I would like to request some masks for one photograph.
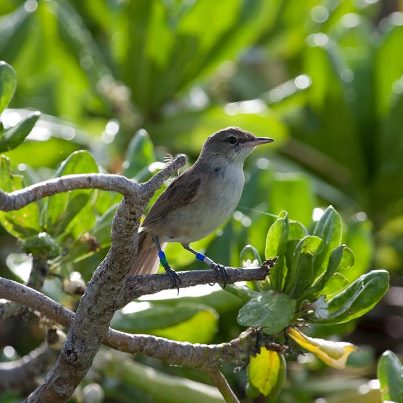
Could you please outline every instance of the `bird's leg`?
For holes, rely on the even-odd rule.
[[[196,251],[193,248],[192,249],[188,243],[181,243],[184,249],[188,250],[190,252],[195,255],[196,259],[206,264],[218,274],[219,274],[221,278],[223,283],[224,288],[228,280],[228,274],[226,270],[225,266],[216,263],[208,257],[201,253]]]
[[[181,281],[178,275],[170,266],[168,262],[165,254],[161,247],[158,237],[153,236],[153,240],[156,246],[158,251],[158,255],[160,262],[164,269],[166,273],[170,278],[172,282],[173,287],[177,288],[179,294],[179,285]]]

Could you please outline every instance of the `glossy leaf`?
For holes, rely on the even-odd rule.
[[[41,231],[39,223],[39,208],[37,203],[33,202],[19,210],[7,212],[0,212],[0,223],[10,234],[17,238],[24,238],[32,236]],[[0,187],[3,191],[10,192],[18,190],[24,187],[23,178],[19,175],[14,175],[11,170],[10,166],[10,162],[8,158],[4,156],[0,156]]]
[[[393,102],[388,110],[387,114],[383,120],[380,128],[378,148],[377,147],[378,157],[378,176],[370,188],[374,206],[381,211],[389,211],[391,208],[393,212],[394,200],[403,198],[403,191],[400,186],[395,186],[395,183],[400,182],[403,178],[403,162],[401,158],[403,147],[403,130],[401,112],[403,105],[403,93],[396,93],[393,98]],[[403,85],[403,81],[398,81],[393,85],[399,89],[399,85]]]
[[[130,178],[132,178],[139,174],[141,170],[147,167],[151,163],[155,162],[154,148],[151,140],[148,133],[143,129],[139,129],[136,133],[129,144],[128,149],[125,160],[123,164],[124,171],[124,175]]]
[[[143,302],[138,303],[132,303],[138,305],[138,310],[132,313],[124,313],[127,308],[113,319],[113,325],[120,330],[132,332],[142,332],[181,341],[205,343],[211,341],[216,331],[218,317],[216,311],[208,306],[192,303],[177,303],[173,304],[155,303],[151,304]],[[133,305],[135,309],[137,305]]]
[[[8,64],[0,60],[0,115],[8,105],[13,97],[17,82],[15,70]]]
[[[303,238],[307,235],[308,235],[308,232],[305,226],[301,223],[297,221],[291,220],[289,220],[288,233],[288,239],[291,240],[299,240]]]
[[[190,153],[199,153],[207,137],[213,133],[219,128],[227,127],[233,125],[236,120],[236,125],[260,136],[267,136],[275,138],[275,143],[263,146],[265,151],[279,147],[287,136],[287,126],[282,122],[281,117],[270,109],[265,107],[261,100],[256,101],[245,105],[241,103],[229,104],[225,106],[207,106],[200,110],[181,111],[181,113],[167,116],[160,122],[151,122],[145,125],[145,127],[156,143],[169,147],[170,151]],[[271,127],[268,134],[267,127]],[[189,142],[189,137],[193,140]],[[254,110],[259,113],[253,113]]]
[[[396,16],[391,15],[383,21],[383,33],[381,37],[381,41],[375,56],[376,92],[378,109],[378,113],[385,116],[388,112],[391,105],[396,95],[395,84],[401,77],[403,69],[403,56],[399,50],[403,39],[403,27]]]
[[[389,273],[385,270],[374,270],[361,276],[343,291],[330,300],[328,305],[329,317],[323,323],[329,324],[334,323],[344,323],[350,321],[363,315],[374,307],[388,290],[389,284]]]
[[[38,120],[40,115],[38,111],[25,118],[16,125],[1,132],[0,133],[0,152],[3,152],[11,150],[15,148],[24,141],[27,136],[28,136]]]
[[[320,277],[326,269],[329,257],[332,251],[341,244],[342,234],[342,224],[340,214],[331,206],[329,206],[316,224],[313,233],[313,235],[320,237],[324,243],[322,251],[316,258],[314,265],[315,271],[313,275],[314,280]]]
[[[267,259],[275,257],[279,258],[275,266],[271,270],[269,276],[271,285],[274,290],[282,290],[286,272],[285,261],[284,255],[286,250],[288,237],[288,216],[286,212],[281,212],[278,218],[270,227],[266,237],[265,258]]]
[[[326,270],[323,275],[317,283],[306,292],[305,298],[309,299],[318,297],[320,295],[325,295],[329,299],[348,285],[348,281],[346,275],[354,264],[354,256],[350,248],[345,245],[341,245],[332,251],[329,258]]]
[[[135,103],[147,115],[151,115],[176,93],[182,90],[205,72],[210,71],[219,63],[235,55],[260,32],[267,27],[267,20],[271,18],[270,14],[262,11],[265,6],[262,2],[253,3],[236,0],[229,0],[224,3],[207,0],[191,3],[161,3],[159,0],[128,2],[125,14],[128,18],[122,23],[129,27],[124,33],[122,40],[126,45],[122,67],[124,80],[132,90]],[[215,22],[206,29],[213,17]]]
[[[278,353],[279,352],[269,350],[264,347],[262,347],[257,355],[251,357],[247,370],[249,383],[259,390],[259,392],[265,396],[271,395],[271,399],[275,399],[274,392],[277,396],[284,385],[286,378],[286,363],[283,355]]]
[[[253,267],[249,265],[255,264],[253,265],[258,268],[261,264],[262,260],[256,248],[251,245],[246,245],[242,250],[240,255],[240,259],[243,267]]]
[[[353,252],[355,258],[353,267],[347,271],[344,271],[344,275],[349,281],[353,281],[368,270],[374,256],[374,238],[372,225],[368,219],[362,219],[361,214],[352,221],[348,223],[347,232],[344,241]]]
[[[240,325],[244,326],[259,327],[263,327],[265,333],[272,335],[274,335],[278,333],[289,325],[295,313],[296,302],[287,295],[270,290],[259,293],[260,294],[253,298],[240,309],[237,320]]]
[[[83,209],[90,200],[94,190],[76,190],[49,197],[44,208],[44,226],[51,235],[58,236],[64,233],[70,233],[68,226],[74,220],[81,221],[82,229],[86,228],[88,230],[92,227],[94,220],[93,215]],[[98,167],[91,154],[86,151],[77,151],[70,155],[61,165],[56,174],[58,177],[71,174],[88,173],[98,172]]]
[[[365,164],[360,137],[357,131],[355,116],[355,111],[352,107],[355,91],[352,84],[353,80],[343,77],[350,71],[339,46],[326,35],[321,32],[310,35],[307,39],[308,47],[304,53],[305,65],[304,72],[312,78],[312,85],[308,91],[309,101],[309,106],[306,110],[305,120],[309,123],[299,125],[296,136],[298,140],[303,140],[303,150],[312,150],[315,154],[305,158],[308,165],[313,164],[320,175],[328,177],[347,193],[355,183],[361,183],[364,179],[364,168]],[[322,160],[318,165],[316,159]]]
[[[399,402],[403,401],[403,367],[398,357],[391,351],[385,351],[379,359],[377,369],[377,376],[380,383],[380,388],[383,401],[388,401]]]
[[[23,49],[30,32],[30,26],[33,19],[29,17],[33,14],[25,8],[23,3],[21,6],[1,20],[0,25],[0,51],[2,58],[14,64],[14,60],[21,54],[21,49]],[[9,46],[11,42],[14,46]]]
[[[315,258],[320,252],[323,246],[323,241],[318,237],[308,235],[299,241],[293,253],[292,260],[286,278],[284,292],[294,298],[299,298],[304,291],[312,284],[314,277],[314,266]]]

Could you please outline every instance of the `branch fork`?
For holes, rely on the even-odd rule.
[[[171,364],[193,367],[202,367],[217,368],[224,363],[230,362],[239,365],[246,365],[249,356],[257,344],[259,330],[249,330],[230,342],[214,346],[182,343],[147,335],[133,335],[111,329],[109,325],[114,312],[139,296],[156,292],[173,287],[167,275],[161,275],[128,277],[127,273],[137,254],[137,232],[142,214],[149,200],[162,183],[186,163],[186,157],[180,154],[162,170],[145,183],[139,184],[119,175],[93,174],[69,175],[36,184],[11,193],[0,191],[0,210],[5,211],[20,209],[30,203],[55,194],[76,189],[97,189],[120,192],[124,197],[117,210],[112,223],[112,242],[109,252],[96,270],[88,285],[75,313],[67,309],[38,291],[7,279],[0,278],[0,297],[28,307],[43,314],[57,323],[69,327],[66,342],[44,382],[27,397],[28,402],[41,401],[62,402],[68,399],[87,372],[102,343],[121,351],[157,357]],[[262,280],[267,276],[268,265],[264,265],[260,268],[252,269],[229,269],[227,283],[251,280]],[[181,279],[180,288],[217,281],[216,274],[210,270],[177,273]],[[270,342],[268,348],[281,349],[281,347]],[[214,372],[217,380],[223,385],[220,375]],[[37,355],[48,357],[41,349]]]

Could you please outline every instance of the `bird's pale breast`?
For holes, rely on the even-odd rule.
[[[227,219],[232,214],[238,203],[243,190],[244,180],[244,176],[242,166],[238,164],[229,164],[222,167],[212,169],[206,180],[203,180],[194,201],[187,205],[177,209],[168,214],[163,225],[160,227],[158,235],[161,241],[169,241],[190,243],[200,239],[211,233]]]

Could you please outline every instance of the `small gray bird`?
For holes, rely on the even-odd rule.
[[[257,145],[273,142],[272,138],[256,137],[248,132],[236,127],[229,127],[215,133],[207,139],[199,156],[194,165],[174,180],[160,196],[149,211],[139,231],[139,244],[138,255],[129,273],[131,275],[156,273],[159,261],[173,280],[174,286],[178,283],[177,275],[171,268],[163,251],[167,242],[180,242],[183,247],[195,255],[197,259],[207,264],[216,271],[226,270],[222,266],[217,264],[206,256],[192,249],[189,244],[204,237],[213,231],[225,221],[232,213],[236,207],[241,196],[244,184],[244,178],[243,165],[246,158]]]

